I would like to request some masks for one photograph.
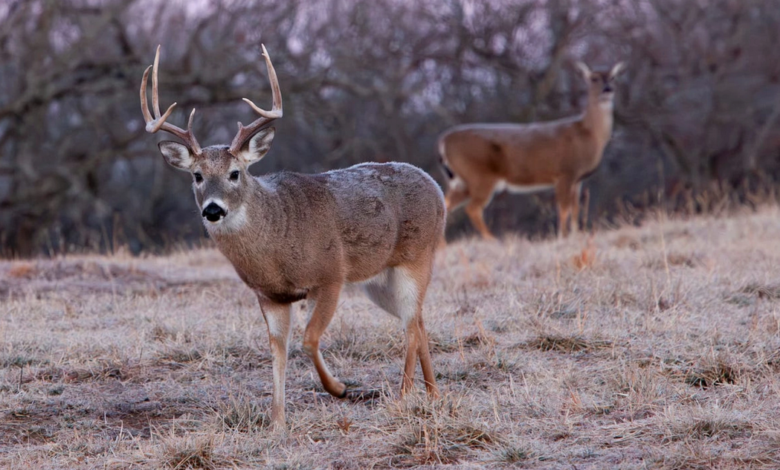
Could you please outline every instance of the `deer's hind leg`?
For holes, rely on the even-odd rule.
[[[449,214],[468,202],[470,198],[470,195],[468,187],[464,181],[459,176],[455,176],[449,183],[445,195],[445,212]],[[439,242],[439,247],[445,247],[447,244],[445,235],[443,233]]]
[[[432,266],[429,262],[424,266],[401,266],[387,269],[371,282],[365,285],[364,289],[373,302],[389,313],[399,318],[402,322],[405,330],[406,348],[404,369],[401,387],[401,396],[413,388],[416,360],[419,357],[428,396],[438,397],[439,393],[435,380],[428,344],[428,340],[422,316],[422,306],[430,279]]]
[[[445,197],[445,203],[446,211],[448,214],[468,202],[470,195],[469,189],[465,182],[458,176],[456,176],[449,182]]]
[[[575,235],[579,232],[580,226],[580,213],[581,205],[582,183],[578,182],[572,187],[571,202],[572,203],[571,210],[571,233]]]
[[[334,284],[327,286],[320,287],[310,292],[308,298],[310,314],[310,318],[305,329],[303,345],[303,350],[314,362],[315,368],[326,391],[335,397],[342,398],[346,397],[346,386],[332,375],[323,359],[319,347],[320,338],[333,318],[337,306],[342,284]]]
[[[570,179],[562,178],[555,183],[555,195],[558,211],[558,238],[561,239],[569,236],[569,222],[572,211],[574,205],[578,203],[577,196],[578,192],[575,184]]]
[[[488,195],[474,195],[466,206],[465,210],[475,228],[476,228],[484,239],[489,240],[496,240],[495,236],[489,230],[484,220],[484,210],[489,203],[492,197],[492,186],[487,194]]]

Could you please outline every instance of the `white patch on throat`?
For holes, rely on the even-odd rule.
[[[211,222],[205,219],[204,219],[204,224],[209,234],[214,234],[223,235],[236,232],[242,229],[248,222],[248,217],[246,209],[246,205],[241,205],[238,209],[228,212],[226,216],[215,222]],[[224,205],[213,201],[224,208]]]

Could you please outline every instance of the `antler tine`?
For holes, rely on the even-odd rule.
[[[148,75],[149,71],[154,66],[149,66],[145,71],[142,80],[140,91],[141,106],[146,126],[146,132],[155,133],[162,128],[166,120],[172,112],[177,103],[173,103],[166,111],[164,115],[160,117],[159,108],[155,111],[155,116],[153,117],[148,107],[148,102],[146,92],[148,81]],[[153,102],[156,102],[157,94],[153,86]],[[153,72],[153,81],[155,76]]]
[[[159,58],[161,46],[159,44],[156,50],[155,58],[153,64],[152,87],[153,88],[152,101],[153,109],[155,118],[159,118],[161,117],[159,105],[158,80],[158,72]]]
[[[153,128],[152,132],[156,132],[161,129],[166,130],[173,132],[170,128],[174,128],[180,131],[182,130],[166,122],[167,118],[169,117],[177,103],[173,102],[162,116],[159,116],[159,111],[160,110],[156,111],[157,116]]]
[[[194,135],[192,131],[192,127],[193,119],[195,114],[196,108],[193,108],[189,117],[188,122],[187,129],[187,133],[192,136],[194,141]],[[199,145],[198,148],[200,148]]]
[[[201,148],[192,131],[192,125],[195,109],[192,110],[188,122],[188,126],[186,131],[166,121],[172,112],[177,103],[174,103],[168,107],[165,113],[161,115],[159,104],[158,81],[158,66],[159,62],[160,46],[158,45],[156,54],[154,64],[146,69],[143,76],[140,92],[141,105],[142,111],[146,125],[147,132],[154,133],[163,130],[172,134],[185,141],[196,155],[201,153]],[[152,105],[154,117],[148,107],[148,103],[146,92],[148,81],[148,77],[150,69],[152,70]]]
[[[250,100],[246,98],[242,99],[261,117],[246,126],[239,122],[238,125],[238,131],[231,144],[229,152],[234,155],[238,153],[248,139],[252,137],[263,126],[283,116],[282,96],[277,76],[269,55],[264,45],[261,45],[267,68],[272,90],[273,100],[272,110],[268,111],[264,110],[256,105]]]
[[[271,83],[273,96],[272,100],[272,110],[278,112],[278,117],[282,117],[283,113],[281,89],[280,88],[277,76],[269,55],[263,43],[261,44],[263,55],[265,58],[267,67],[269,74],[269,79]]]
[[[142,82],[140,90],[141,107],[144,119],[147,124],[154,120],[148,108],[148,102],[146,93],[147,89],[149,71],[152,67],[151,65],[146,68],[142,78]]]
[[[281,92],[277,77],[272,63],[264,45],[261,45],[263,53],[266,63],[269,75],[272,91],[273,106],[270,112],[258,107],[250,100],[243,97],[243,101],[247,102],[252,108],[257,113],[264,117],[274,119],[281,117],[283,113],[282,106],[282,99]]]

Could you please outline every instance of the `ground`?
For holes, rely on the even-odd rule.
[[[427,466],[577,469],[686,468],[780,468],[780,209],[767,207],[730,216],[648,221],[643,226],[607,229],[563,241],[511,238],[497,244],[473,240],[456,241],[440,252],[424,309],[442,399],[427,401],[418,370],[416,394],[398,399],[404,338],[398,322],[369,303],[357,290],[345,289],[336,317],[323,339],[324,355],[334,374],[351,386],[375,391],[362,398],[341,401],[323,393],[311,362],[300,350],[305,309],[299,305],[287,381],[288,434],[275,433],[267,426],[271,389],[271,360],[264,321],[253,297],[218,251],[207,248],[160,257],[90,256],[0,262],[0,468],[372,468]]]

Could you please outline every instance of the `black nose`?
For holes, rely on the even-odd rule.
[[[603,90],[604,93],[610,93],[614,91],[612,86],[605,86]]]
[[[222,217],[226,216],[226,213],[224,209],[218,205],[212,202],[203,209],[202,214],[203,217],[212,222],[216,222]]]

